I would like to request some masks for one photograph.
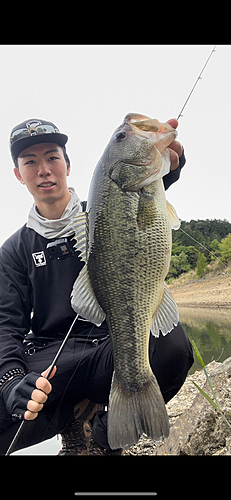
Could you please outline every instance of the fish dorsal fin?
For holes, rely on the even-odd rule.
[[[86,320],[91,322],[95,324],[96,326],[100,326],[105,319],[106,315],[99,304],[93,290],[90,280],[87,268],[87,264],[85,264],[78,276],[74,284],[73,289],[71,295],[71,305],[75,312]]]
[[[86,212],[81,212],[81,213],[76,216],[76,217],[72,219],[72,227],[75,232],[73,239],[77,240],[74,246],[76,249],[76,251],[80,251],[80,259],[86,262],[86,237],[88,229],[88,216]]]
[[[168,289],[166,283],[164,283],[164,289],[162,299],[158,308],[155,314],[151,327],[151,332],[155,337],[159,337],[159,330],[161,330],[162,334],[165,335],[171,331],[179,322],[179,315],[177,306],[173,297],[171,293]]]
[[[166,202],[167,206],[167,210],[170,221],[171,227],[171,229],[175,229],[176,230],[180,228],[181,223],[173,206],[167,201]]]

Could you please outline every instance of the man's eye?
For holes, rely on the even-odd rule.
[[[30,161],[26,162],[26,165],[32,165],[36,162],[33,160],[28,160]]]
[[[52,156],[54,157],[51,157],[50,156],[49,161],[54,161],[58,159],[58,157]]]

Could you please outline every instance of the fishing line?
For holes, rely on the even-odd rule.
[[[79,367],[81,361],[86,347],[87,346],[87,342],[92,331],[95,325],[93,324],[88,334],[84,343],[80,358],[77,364],[73,373],[70,377],[69,381],[68,381],[63,393],[59,404],[51,420],[45,430],[43,436],[42,441],[46,440],[45,439],[45,437],[59,409],[62,403],[68,388],[76,372]],[[78,338],[76,335],[76,339]],[[75,403],[78,404],[78,403],[79,402]]]
[[[221,353],[217,359],[216,358],[215,362],[219,362],[218,361],[221,357],[222,356],[224,351],[224,347],[222,347],[221,352]],[[211,361],[213,361],[214,360],[214,356],[213,355]]]
[[[213,252],[211,251],[206,247],[194,238],[191,236],[185,231],[180,227],[179,229],[190,238],[194,241],[201,246],[211,254],[213,254]]]
[[[60,346],[60,347],[51,364],[48,372],[45,378],[48,379],[64,348],[69,338],[74,325],[77,320],[79,315],[77,314],[74,319],[63,341]],[[94,327],[94,325],[93,325],[88,334],[86,338],[82,353],[78,363],[73,374],[68,382],[61,400],[57,409],[55,413],[47,427],[44,433],[44,437],[50,425],[53,420],[56,413],[60,406],[64,396],[71,381],[78,368],[84,352],[89,336],[92,331]],[[26,424],[27,420],[23,419],[23,420],[14,436],[14,437],[5,455],[7,456],[11,454],[14,449],[17,442],[20,436],[23,431],[23,429]]]
[[[213,252],[211,251],[205,246],[190,235],[180,227],[179,229],[186,235],[199,245],[201,246],[212,255],[213,255]],[[224,268],[224,269],[228,266],[225,263],[220,260],[220,258],[217,258],[217,260],[221,263]]]
[[[212,55],[216,48],[216,45],[215,45],[211,52],[198,77],[184,104],[177,118],[178,121],[181,116],[183,116],[182,113],[182,112],[186,106],[197,84],[202,77],[201,76],[205,69]]]

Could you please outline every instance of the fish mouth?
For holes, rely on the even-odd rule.
[[[122,190],[138,192],[143,188],[162,178],[170,172],[170,153],[167,148],[175,139],[177,135],[176,130],[167,123],[160,123],[157,119],[153,119],[141,114],[134,113],[130,113],[126,115],[123,123],[116,132],[116,138],[120,140],[125,138],[129,139],[132,135],[139,140],[131,143],[132,148],[125,151],[124,157],[111,165],[109,172],[110,177]],[[131,151],[134,145],[134,154],[131,154]],[[126,154],[128,151],[128,157]]]
[[[132,133],[141,138],[150,139],[153,144],[161,153],[174,141],[177,136],[177,131],[167,123],[162,123],[155,119],[150,118],[144,115],[139,114],[135,113],[130,113],[126,115],[124,122],[130,125]]]
[[[177,135],[176,130],[168,124],[159,122],[157,119],[153,119],[146,116],[134,113],[131,113],[126,116],[122,127],[130,128],[126,136],[133,135],[140,140],[140,147],[138,147],[139,154],[132,158],[123,160],[123,165],[118,168],[113,167],[113,171],[110,175],[113,180],[124,190],[139,192],[143,188],[151,184],[165,175],[169,173],[170,167],[170,154],[167,148],[173,142]]]

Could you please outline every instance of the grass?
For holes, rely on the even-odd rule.
[[[207,380],[215,401],[212,400],[210,396],[206,393],[193,381],[193,383],[199,391],[210,404],[212,406],[219,412],[223,419],[229,427],[231,430],[231,426],[230,424],[226,418],[223,412],[222,412],[216,397],[210,378],[206,369],[206,367],[202,357],[196,344],[192,339],[191,342],[194,348],[198,360],[203,368]]]

